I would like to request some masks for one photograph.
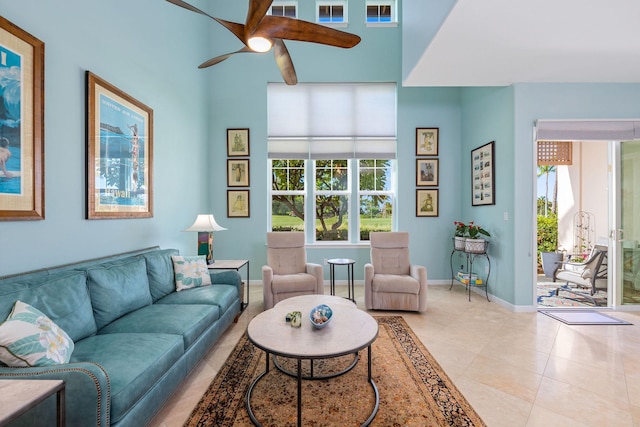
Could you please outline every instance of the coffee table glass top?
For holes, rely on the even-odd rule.
[[[335,357],[357,351],[368,346],[376,339],[378,332],[378,324],[375,319],[365,312],[359,309],[350,301],[344,298],[327,295],[306,295],[286,299],[275,305],[272,309],[264,311],[255,317],[250,323],[247,330],[248,336],[252,343],[262,350],[278,355],[306,359]],[[320,330],[313,327],[309,318],[309,311],[319,304],[327,304],[333,311],[333,317],[330,324]],[[300,311],[302,315],[302,325],[298,328],[291,327],[285,320],[286,314],[292,311]]]

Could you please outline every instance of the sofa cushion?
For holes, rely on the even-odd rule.
[[[195,340],[213,323],[220,318],[220,311],[217,306],[207,305],[182,305],[154,304],[134,311],[114,321],[99,331],[99,335],[117,333],[164,333],[180,335],[184,338],[184,348],[188,349]]]
[[[209,304],[219,307],[221,315],[227,311],[234,303],[238,303],[239,298],[238,287],[231,285],[227,285],[219,284],[217,285],[209,286],[191,289],[180,292],[175,292],[157,301],[156,304]]]
[[[132,258],[87,269],[89,291],[96,323],[99,330],[114,320],[128,313],[152,303],[147,274],[145,260],[141,258]]]
[[[18,278],[10,283],[0,283],[0,319],[6,318],[17,300],[22,301],[41,311],[66,332],[74,342],[94,334],[97,330],[86,282],[86,274],[82,271],[67,271],[48,275],[30,275],[23,278]]]
[[[176,291],[211,285],[211,278],[207,266],[205,256],[172,256],[175,279]]]
[[[114,334],[96,335],[85,339],[77,343],[70,362],[95,362],[105,369],[110,381],[111,402],[110,417],[111,424],[115,424],[124,417],[129,410],[180,358],[183,354],[183,340],[179,335],[163,334],[144,334],[129,333],[125,334]]]
[[[13,309],[6,321],[0,324],[0,360],[11,367],[23,367],[46,366],[67,363],[74,348],[74,343],[65,332],[40,311],[20,301],[16,301]]]
[[[146,260],[146,265],[150,291],[152,298],[154,302],[163,297],[171,293],[176,291],[175,279],[173,267],[173,262],[171,256],[178,255],[178,251],[174,249],[167,249],[154,251],[138,256]]]

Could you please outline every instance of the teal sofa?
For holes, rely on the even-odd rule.
[[[39,309],[68,334],[75,346],[69,363],[37,368],[12,368],[0,363],[0,379],[63,379],[66,383],[66,418],[68,426],[143,426],[149,422],[190,372],[240,313],[241,299],[241,278],[235,270],[212,273],[212,285],[176,292],[172,255],[178,255],[178,250],[150,248],[124,254],[0,278],[0,324],[8,315],[17,299]],[[17,420],[16,425],[50,425],[56,400],[51,399]]]

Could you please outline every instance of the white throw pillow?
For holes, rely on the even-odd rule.
[[[21,301],[16,301],[8,318],[0,326],[0,360],[7,365],[13,367],[29,367],[44,366],[68,363],[74,348],[74,344],[70,337],[49,318],[40,311]]]
[[[172,256],[176,286],[176,291],[179,291],[213,284],[212,283],[207,266],[205,256]]]

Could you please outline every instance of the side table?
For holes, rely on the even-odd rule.
[[[61,427],[65,425],[65,382],[62,380],[0,380],[0,426],[8,425],[12,421],[23,415],[54,394],[57,394],[56,414],[57,426]],[[44,419],[42,423],[46,423]]]
[[[354,273],[353,268],[356,260],[350,259],[343,259],[332,259],[326,260],[330,267],[330,289],[331,295],[335,295],[335,265],[347,265],[347,277],[348,299],[355,303]]]
[[[215,262],[207,265],[209,270],[232,270],[239,271],[242,267],[246,267],[246,303],[244,297],[244,292],[242,292],[241,297],[241,312],[243,312],[249,304],[249,296],[250,294],[249,289],[250,277],[249,260],[215,260]]]
[[[490,301],[488,294],[488,285],[491,268],[491,261],[487,252],[487,249],[489,242],[485,240],[483,250],[478,250],[470,251],[463,248],[457,248],[454,240],[454,248],[450,256],[451,278],[452,276],[450,290],[452,289],[454,282],[457,278],[454,274],[453,261],[453,257],[456,252],[462,252],[466,257],[466,271],[465,273],[469,275],[469,283],[460,282],[467,287],[469,301],[471,301],[471,286],[485,286],[485,295],[488,301]],[[488,267],[484,284],[478,285],[471,283],[471,278],[473,271],[473,266],[474,260],[478,257],[486,258]]]

